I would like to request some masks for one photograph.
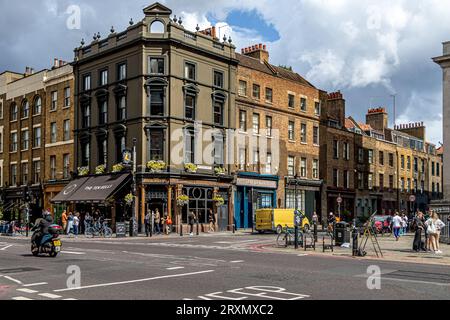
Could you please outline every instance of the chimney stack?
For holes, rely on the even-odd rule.
[[[242,51],[244,55],[260,60],[260,62],[269,62],[269,53],[267,49],[267,46],[261,43],[259,44],[253,45],[243,49]]]

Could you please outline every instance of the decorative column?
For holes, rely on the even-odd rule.
[[[142,184],[140,187],[141,199],[141,209],[140,207],[141,215],[140,213],[141,221],[141,226],[143,226],[142,229],[146,230],[145,229],[145,225],[144,225],[145,221],[146,211],[146,195],[145,188]]]
[[[182,223],[182,208],[181,208],[177,205],[175,208],[175,212],[177,224],[177,228],[178,226],[179,228]],[[179,184],[177,185],[176,186],[175,195],[175,199],[179,199],[177,198],[182,195],[182,193],[183,185]]]

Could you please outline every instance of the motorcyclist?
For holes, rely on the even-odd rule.
[[[32,242],[33,242],[38,246],[42,245],[42,241],[45,237],[45,236],[49,235],[49,228],[53,223],[53,219],[51,215],[47,212],[44,212],[43,216],[44,217],[37,220],[35,225],[32,230],[38,230],[33,234],[32,238]]]

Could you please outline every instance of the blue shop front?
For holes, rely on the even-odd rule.
[[[253,173],[239,173],[236,182],[234,223],[237,229],[253,229],[256,210],[266,208],[277,208],[277,192],[279,180],[279,176],[269,175],[264,175]]]

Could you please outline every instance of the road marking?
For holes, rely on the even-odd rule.
[[[169,275],[149,278],[143,279],[134,280],[118,282],[101,284],[87,286],[75,288],[70,288],[55,290],[52,291],[56,292],[61,292],[77,290],[89,289],[92,288],[105,287],[117,285],[131,284],[133,283],[146,282],[156,280],[183,277],[192,276],[214,272],[214,270],[208,270],[204,271],[189,273],[173,275]]]
[[[14,245],[9,245],[5,247],[4,246],[1,250],[0,248],[0,251],[4,251],[9,248],[13,246]]]
[[[70,298],[66,299],[62,299],[65,301],[74,301],[78,300],[73,298]]]
[[[61,251],[61,253],[66,254],[80,255],[84,255],[87,253],[81,252],[65,251]]]
[[[23,301],[25,301],[34,300],[29,298],[23,297],[13,297],[12,300]]]
[[[235,260],[237,261],[232,261],[229,263],[237,264],[238,263],[242,263],[246,261],[240,260]]]
[[[450,284],[448,283],[443,283],[426,281],[414,280],[403,279],[393,278],[386,277],[382,276],[382,280],[386,280],[402,282],[416,283],[427,284],[435,285],[439,286],[450,287]]]
[[[175,270],[184,269],[184,267],[172,267],[170,268],[165,269],[167,270]]]
[[[11,281],[21,285],[23,284],[22,282],[18,280],[11,277],[7,276],[4,275],[3,277]]]
[[[38,293],[38,291],[24,288],[21,288],[19,289],[16,290],[24,293],[28,293],[31,294]]]
[[[43,293],[38,295],[40,296],[52,299],[56,299],[61,298],[61,296],[53,294],[47,293]]]
[[[299,254],[298,257],[303,257],[308,256],[308,254]]]
[[[32,287],[44,285],[49,284],[46,282],[42,282],[40,283],[26,284],[22,286],[24,287]]]

